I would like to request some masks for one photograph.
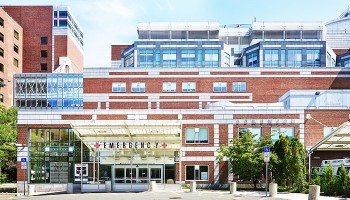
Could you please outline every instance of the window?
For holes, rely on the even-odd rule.
[[[246,92],[246,82],[233,82],[233,92]]]
[[[184,67],[195,67],[195,63],[196,59],[195,50],[182,50],[181,53],[181,66]]]
[[[48,51],[46,50],[41,50],[41,57],[43,58],[47,58],[48,56]]]
[[[186,180],[209,180],[208,173],[208,166],[205,166],[195,165],[193,166],[186,166]]]
[[[4,57],[4,51],[1,47],[0,49],[0,56],[3,57]]]
[[[127,67],[134,67],[134,54],[133,53],[129,54],[128,56],[126,56],[124,60],[126,60],[124,62],[124,66]]]
[[[48,67],[47,68],[47,63],[42,63],[40,64],[41,68],[41,71],[47,71]]]
[[[47,45],[48,43],[48,37],[41,37],[41,45]]]
[[[316,67],[314,66],[318,66],[322,65],[320,63],[320,50],[306,50],[307,54],[307,66]]]
[[[293,138],[294,136],[294,129],[293,127],[281,128],[277,127],[273,127],[272,129],[271,127],[271,138],[272,142],[275,142],[279,139],[279,135],[282,134],[282,136],[288,136],[289,138]]]
[[[258,67],[258,53],[256,52],[252,52],[254,53],[248,54],[247,58],[248,56],[248,62],[247,66],[250,67]]]
[[[264,63],[265,67],[278,67],[279,62],[278,53],[279,55],[279,50],[272,50],[266,49],[268,50],[264,50],[264,60],[265,58]]]
[[[176,92],[176,82],[163,82],[162,89],[163,92]]]
[[[213,92],[227,92],[227,83],[225,82],[214,82],[213,85]]]
[[[204,61],[205,68],[206,67],[219,67],[219,50],[205,50]]]
[[[288,50],[287,53],[288,55],[287,60],[288,58],[287,64],[288,62],[288,67],[301,67],[302,61],[302,50]]]
[[[0,41],[3,42],[4,42],[4,36],[1,32],[0,34]]]
[[[13,60],[13,63],[16,68],[17,66],[18,68],[18,61],[15,57]]]
[[[1,62],[0,64],[0,71],[3,72],[4,72],[4,66]]]
[[[208,143],[208,128],[186,128],[186,143]]]
[[[332,133],[337,127],[324,127],[324,131],[322,132],[324,132],[323,137],[325,137]]]
[[[143,82],[134,82],[136,83],[132,83],[131,93],[132,92],[145,92],[145,83]]]
[[[176,67],[177,56],[176,55],[176,50],[163,50],[162,59],[163,57],[163,66],[166,67]]]
[[[3,18],[0,17],[0,26],[4,27],[4,22]]]
[[[345,60],[344,63],[344,67],[348,68],[349,66],[350,68],[350,60]]]
[[[282,67],[286,67],[286,50],[281,50],[281,59],[280,66]]]
[[[182,92],[196,92],[196,82],[183,82],[182,85]]]
[[[14,45],[14,50],[17,54],[19,52],[19,48],[15,43]]]
[[[19,39],[19,34],[15,29],[14,32],[14,39],[15,37],[18,41]]]
[[[240,137],[242,133],[243,134],[246,134],[248,131],[251,132],[254,137],[254,140],[257,141],[258,141],[262,134],[261,133],[261,128],[239,128],[238,130]]]
[[[62,20],[63,19],[59,20],[59,27],[67,27],[67,20],[66,19]]]
[[[230,55],[226,53],[224,55],[224,63],[225,67],[230,67]]]
[[[62,18],[66,18],[68,16],[68,12],[66,11],[59,11],[59,17]]]
[[[140,49],[139,52],[139,61],[140,67],[151,67],[153,66],[154,56],[153,50],[149,49]]]
[[[3,94],[0,94],[0,102],[3,103],[4,102],[3,99]]]
[[[112,85],[112,92],[126,92],[126,82],[113,82]]]

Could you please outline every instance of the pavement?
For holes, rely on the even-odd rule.
[[[128,193],[86,193],[64,194],[49,194],[34,196],[15,196],[15,194],[0,194],[0,199],[24,199],[28,200],[32,199],[39,200],[43,199],[44,200],[97,200],[101,199],[106,200],[154,200],[177,199],[188,200],[192,199],[205,200],[248,200],[262,200],[266,199],[271,200],[290,199],[297,200],[308,200],[308,194],[295,193],[279,192],[276,197],[265,197],[265,192],[261,191],[238,191],[234,194],[230,194],[229,191],[219,190],[221,191],[211,190],[200,190],[196,192],[191,193],[186,189],[182,191],[164,191],[150,192]],[[318,200],[331,200],[335,199],[340,200],[344,200],[348,198],[342,198],[321,196]]]

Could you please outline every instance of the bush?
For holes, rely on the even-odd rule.
[[[311,184],[316,185],[322,186],[321,185],[321,176],[320,178],[319,173],[317,169],[315,169],[314,174],[314,176],[312,180],[311,179]]]
[[[323,171],[323,177],[321,183],[321,191],[323,191],[325,195],[334,195],[337,190],[336,184],[336,180],[334,175],[334,171],[332,165],[330,164],[326,166]]]

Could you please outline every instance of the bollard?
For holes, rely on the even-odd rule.
[[[230,184],[230,194],[235,194],[237,190],[237,182],[232,182],[228,183]]]
[[[156,181],[150,181],[148,191],[152,192],[156,190]]]
[[[316,185],[309,185],[309,191],[308,200],[318,200],[320,196],[320,186]]]
[[[105,191],[107,192],[111,192],[112,190],[111,181],[105,181]]]
[[[67,192],[68,194],[72,194],[73,192],[73,183],[67,183]]]
[[[28,191],[28,195],[30,196],[34,195],[35,191],[35,185],[29,184],[28,188],[29,186]]]
[[[277,186],[278,188],[277,183],[270,183],[269,186],[269,196],[271,197],[275,197],[277,194]]]
[[[196,181],[191,181],[190,184],[190,192],[196,192]]]

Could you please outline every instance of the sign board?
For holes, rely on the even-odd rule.
[[[26,163],[26,158],[21,158],[21,162],[24,163]]]
[[[264,162],[269,162],[270,160],[270,147],[266,146],[264,148]]]

